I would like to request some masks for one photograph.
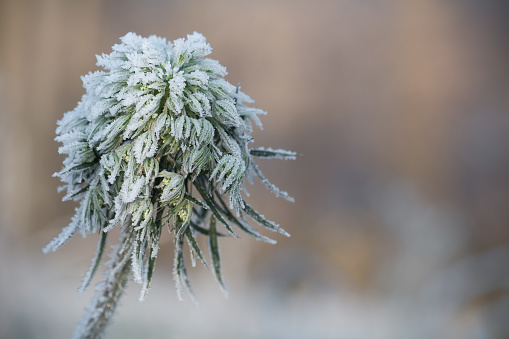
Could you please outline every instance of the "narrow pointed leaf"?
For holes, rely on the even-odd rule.
[[[194,182],[195,186],[211,210],[214,215],[225,227],[234,237],[238,238],[238,236],[221,215],[215,206],[213,199],[209,194],[205,192],[205,189],[201,187],[200,183]]]
[[[213,217],[211,217],[209,229],[210,233],[209,234],[209,247],[211,255],[213,268],[213,272],[216,279],[220,285],[222,292],[227,296],[227,291],[224,283],[222,275],[221,270],[220,256],[216,230],[216,219]]]
[[[222,212],[224,213],[228,220],[232,222],[243,231],[253,237],[257,240],[272,244],[276,244],[276,241],[268,237],[262,235],[253,227],[235,217],[229,210],[224,202],[220,197],[219,200],[223,207]]]
[[[101,234],[97,247],[97,251],[95,257],[91,260],[91,264],[86,274],[83,279],[82,284],[78,290],[78,293],[83,293],[90,283],[94,276],[99,266],[103,256],[107,238],[108,232],[100,232]]]
[[[259,177],[263,184],[277,196],[283,197],[285,199],[291,202],[294,202],[294,198],[292,197],[285,191],[280,190],[277,186],[273,184],[266,178],[258,167],[254,164],[252,164],[251,168],[252,168],[258,177]]]
[[[254,220],[260,224],[273,231],[279,232],[280,233],[288,237],[291,235],[272,221],[268,220],[262,215],[260,214],[255,210],[248,204],[245,202],[244,210],[246,213],[248,215]]]
[[[275,150],[271,148],[266,149],[262,147],[260,148],[254,149],[250,149],[250,154],[253,156],[267,158],[283,159],[288,160],[295,160],[298,153],[294,152],[280,149]]]
[[[207,236],[210,234],[209,230],[198,225],[193,222],[190,223],[190,224],[192,228],[202,234]],[[221,232],[216,232],[217,236],[220,237],[225,237],[229,235]]]
[[[195,198],[196,197],[191,196],[190,194],[186,193],[184,198],[191,202],[205,209],[209,209],[209,206],[207,204],[200,200]]]
[[[205,258],[200,248],[192,231],[188,228],[186,231],[186,236],[189,244],[192,249],[196,254],[205,267],[208,268]]]

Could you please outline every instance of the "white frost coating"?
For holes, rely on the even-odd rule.
[[[217,175],[217,181],[223,183],[221,188],[224,192],[234,181],[240,181],[245,171],[245,166],[243,160],[231,155],[225,155],[218,164],[214,171],[211,175],[211,179]]]
[[[181,96],[186,85],[186,80],[183,75],[183,71],[181,71],[176,74],[173,77],[169,82],[169,86],[170,94],[172,98],[177,98]]]
[[[82,280],[82,284],[81,285],[78,289],[78,293],[83,293],[90,283],[97,268],[98,262],[103,254],[103,248],[101,248],[101,238],[98,243],[95,257],[91,259],[91,262],[88,270]]]
[[[202,87],[206,87],[206,84],[207,86],[209,80],[209,76],[205,72],[198,70],[196,70],[186,75],[187,82],[191,85],[196,85]]]
[[[200,66],[202,70],[211,72],[216,74],[219,76],[226,76],[228,73],[226,69],[226,67],[222,66],[217,60],[209,59],[203,59]],[[233,84],[232,87],[234,88]]]
[[[200,128],[199,141],[200,144],[211,144],[213,141],[214,132],[214,128],[210,122],[205,119],[201,119],[199,120],[200,124]]]
[[[215,102],[214,109],[216,119],[222,123],[226,126],[239,127],[241,126],[242,122],[235,106],[232,100],[219,100]]]
[[[135,156],[138,164],[141,164],[146,158],[150,158],[154,155],[157,150],[157,135],[151,131],[147,131],[141,135],[136,139],[134,143],[133,150]]]
[[[184,179],[181,175],[174,173],[167,172],[163,172],[159,175],[164,178],[160,186],[163,188],[161,196],[161,201],[173,201],[180,198],[185,192]]]
[[[120,196],[123,202],[125,203],[129,203],[134,201],[140,192],[144,184],[146,179],[143,177],[138,177],[134,183],[129,181],[124,181],[124,183],[120,192]]]
[[[46,254],[50,252],[54,252],[75,234],[77,229],[79,226],[77,223],[77,219],[78,218],[74,217],[71,223],[65,227],[63,229],[60,234],[56,237],[44,247],[43,248],[43,252]]]
[[[166,114],[159,114],[154,124],[154,129],[153,131],[158,139],[159,139],[160,133],[165,126],[167,122],[167,119],[168,115]]]
[[[110,260],[105,264],[108,268],[104,273],[104,280],[96,286],[96,293],[91,303],[86,310],[86,315],[81,319],[72,336],[72,339],[93,338],[101,338],[109,321],[114,314],[119,299],[122,294],[128,279],[129,270],[126,264],[130,254],[131,246],[128,242],[128,234],[121,236],[117,245],[113,247],[113,251],[110,255]],[[122,245],[127,247],[122,250]]]
[[[141,259],[138,252],[139,248],[136,242],[135,243],[134,249],[131,256],[131,265],[134,281],[141,284],[143,282],[142,275],[142,268]]]
[[[211,107],[209,98],[202,92],[196,92],[192,95],[200,104],[202,109],[200,115],[202,117],[212,117],[211,112]]]
[[[266,178],[258,167],[253,163],[251,167],[252,169],[255,173],[269,190],[270,190],[277,196],[283,197],[285,199],[291,202],[294,202],[294,198],[292,197],[285,191],[280,190],[277,186],[273,184]]]
[[[246,102],[247,103],[254,103],[254,100],[248,95],[240,90],[240,86],[238,86],[233,96],[239,104],[242,103]]]
[[[295,152],[282,149],[273,149],[269,147],[268,148],[260,147],[259,148],[253,149],[251,150],[264,152],[268,155],[262,155],[262,157],[267,158],[271,158],[287,160],[296,160],[297,153]]]
[[[208,222],[212,213],[219,227],[225,227],[234,235],[234,226],[258,240],[276,243],[245,223],[247,214],[267,229],[283,232],[275,223],[268,221],[260,214],[254,214],[244,199],[247,195],[243,180],[258,175],[264,184],[277,195],[293,200],[288,195],[269,182],[254,164],[254,156],[285,159],[295,159],[295,152],[266,148],[250,149],[252,125],[261,126],[260,116],[267,113],[262,110],[244,105],[254,102],[250,97],[224,79],[227,71],[218,61],[205,58],[213,50],[201,34],[196,32],[172,43],[155,36],[144,38],[132,33],[125,35],[110,54],[97,55],[97,65],[104,69],[82,76],[85,93],[74,110],[67,112],[58,123],[56,140],[62,144],[58,152],[67,155],[61,171],[55,174],[63,183],[62,189],[67,191],[64,199],[78,201],[79,205],[69,225],[43,249],[45,253],[56,250],[77,232],[84,234],[99,232],[105,234],[115,227],[121,228],[123,245],[117,248],[100,290],[107,294],[97,294],[89,311],[88,318],[79,328],[76,335],[97,334],[95,324],[113,315],[107,304],[114,305],[121,292],[114,284],[124,278],[125,268],[133,273],[135,281],[142,284],[140,301],[148,292],[158,250],[161,228],[168,228],[175,238],[175,279],[179,291],[182,285],[191,292],[182,246],[186,239],[192,252],[191,263],[195,266],[196,254],[205,265],[204,257],[194,236],[195,232],[200,232],[210,239],[212,233]],[[99,254],[93,261],[84,279],[83,290],[91,279],[101,259]],[[218,244],[214,241],[214,269],[219,267]],[[223,235],[224,230],[218,230],[216,235]],[[222,277],[217,279],[223,287]]]
[[[260,109],[249,107],[246,106],[240,103],[237,103],[237,111],[238,113],[244,120],[249,129],[249,130],[253,131],[250,127],[251,122],[252,122],[258,127],[262,130],[263,130],[263,128],[259,115],[264,115],[268,114],[264,111]]]
[[[212,52],[212,49],[210,45],[206,42],[206,38],[201,34],[197,32],[193,32],[193,34],[189,35],[187,35],[187,42],[189,46],[189,49],[193,51],[192,52],[194,58],[202,58],[208,55]]]

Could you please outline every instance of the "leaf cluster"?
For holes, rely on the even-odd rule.
[[[62,143],[59,152],[67,155],[62,170],[55,174],[63,183],[62,189],[67,192],[64,199],[80,202],[70,224],[44,248],[44,252],[54,251],[75,234],[101,233],[97,253],[83,282],[82,289],[86,288],[100,264],[109,230],[120,226],[125,236],[124,250],[129,252],[134,280],[142,285],[141,300],[148,291],[155,265],[162,230],[166,228],[174,236],[175,252],[174,274],[180,296],[180,286],[190,287],[186,271],[184,248],[187,242],[192,265],[198,260],[209,266],[197,240],[198,233],[208,238],[213,273],[224,290],[224,284],[221,274],[218,238],[224,236],[236,237],[239,230],[265,242],[276,243],[247,223],[248,218],[270,230],[289,235],[278,226],[256,211],[245,201],[246,189],[244,182],[257,177],[277,195],[292,200],[289,196],[267,180],[254,162],[254,157],[295,159],[295,152],[249,147],[253,125],[262,127],[259,117],[264,111],[248,106],[254,100],[225,80],[226,69],[215,60],[205,58],[212,50],[202,35],[196,32],[172,43],[155,36],[144,38],[132,33],[121,38],[121,43],[114,46],[112,54],[97,56],[97,65],[104,69],[81,77],[86,92],[74,110],[67,112],[58,123],[56,140]]]

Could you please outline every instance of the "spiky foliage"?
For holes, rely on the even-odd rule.
[[[207,267],[206,259],[196,239],[197,233],[208,237],[213,271],[223,290],[217,238],[227,235],[236,236],[239,229],[259,240],[271,243],[275,241],[263,235],[247,223],[247,217],[270,230],[288,235],[283,229],[253,209],[243,198],[245,177],[251,182],[256,175],[276,195],[292,200],[289,196],[268,181],[253,161],[253,157],[295,159],[295,152],[250,147],[252,124],[262,127],[259,117],[265,111],[245,105],[254,102],[250,97],[224,79],[227,70],[215,60],[205,58],[212,51],[202,34],[195,33],[172,43],[155,36],[144,38],[132,33],[121,38],[122,43],[114,46],[111,54],[98,56],[97,64],[105,69],[82,77],[86,92],[75,109],[65,114],[58,124],[56,140],[62,143],[59,152],[67,155],[62,170],[56,174],[62,181],[67,192],[64,200],[76,199],[80,203],[70,224],[44,248],[44,252],[54,251],[75,234],[101,233],[97,252],[80,290],[87,287],[98,267],[104,251],[108,232],[115,227],[122,227],[122,239],[117,256],[129,264],[135,281],[142,284],[141,300],[148,290],[155,264],[162,230],[167,227],[174,238],[175,260],[174,273],[179,295],[181,284],[189,288],[184,253],[184,243],[188,245],[193,266],[197,258]],[[111,269],[118,273],[122,269],[120,263],[113,263]]]

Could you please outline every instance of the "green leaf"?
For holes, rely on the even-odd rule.
[[[202,234],[209,236],[210,233],[209,230],[198,225],[193,222],[190,222],[190,227]],[[229,235],[221,232],[216,232],[218,237],[225,237]]]
[[[265,186],[270,190],[277,196],[283,197],[285,199],[291,202],[294,202],[294,198],[290,196],[287,192],[281,190],[275,185],[270,182],[263,174],[256,164],[252,163],[251,162],[251,167],[250,167],[260,179]]]
[[[208,206],[214,215],[225,227],[234,237],[238,238],[238,236],[227,222],[226,222],[217,209],[212,197],[208,194],[206,193],[204,188],[197,182],[195,180],[194,184],[200,194],[206,202]]]
[[[87,185],[77,191],[72,192],[72,191],[67,194],[67,195],[62,198],[62,201],[66,201],[71,199],[82,193],[86,192],[90,187],[90,185]]]
[[[197,199],[189,194],[187,193],[185,193],[185,199],[186,199],[191,202],[205,209],[209,209],[209,206],[201,200]]]
[[[153,273],[153,269],[154,271],[156,257],[152,257],[152,256],[151,254],[149,258],[148,261],[148,266],[146,284],[147,289],[149,288]],[[152,254],[152,250],[151,248],[150,253]]]
[[[76,171],[86,169],[96,164],[98,164],[98,162],[94,161],[90,162],[88,162],[80,164],[70,168],[58,173],[60,175],[73,171]]]
[[[217,239],[216,226],[216,219],[211,216],[209,230],[210,231],[209,238],[209,247],[211,255],[213,267],[213,271],[214,275],[220,286],[222,291],[226,297],[227,293],[226,289],[221,272],[220,256],[219,251],[219,247]]]
[[[189,244],[191,248],[198,256],[205,267],[208,268],[205,258],[200,248],[199,247],[195,237],[193,233],[190,229],[191,228],[187,228],[186,231],[186,236]]]
[[[222,211],[228,219],[230,221],[237,225],[241,230],[253,237],[257,240],[272,244],[276,244],[276,241],[268,237],[262,235],[253,227],[242,221],[237,219],[230,211],[227,207],[224,201],[219,197],[219,200],[223,207]]]
[[[82,284],[78,290],[79,293],[83,293],[90,283],[94,276],[99,266],[103,256],[106,242],[108,233],[100,231],[101,235],[98,243],[96,256],[92,259],[90,268],[87,273],[83,279]]]
[[[189,222],[184,222],[179,228],[176,234],[176,239],[181,239],[184,233],[188,228],[189,226]]]
[[[260,214],[255,210],[248,204],[244,201],[244,210],[246,213],[248,215],[254,220],[260,224],[273,231],[278,232],[288,237],[291,235],[272,221],[268,220],[262,215]]]
[[[147,260],[145,268],[146,269],[145,273],[145,277],[143,280],[143,286],[138,299],[139,301],[143,301],[146,296],[148,293],[153,273],[155,267],[156,255],[154,255],[154,249],[155,248],[151,247],[149,252],[150,254],[148,259]]]
[[[224,144],[225,148],[229,150],[233,155],[241,157],[241,151],[239,146],[235,140],[231,137],[228,134],[220,123],[213,119],[209,121],[214,125],[214,126],[219,133],[220,137]]]
[[[259,149],[250,149],[250,154],[253,156],[267,158],[285,159],[290,160],[295,160],[297,155],[297,153],[296,152],[288,151],[280,149],[278,150],[274,150],[270,148],[266,149],[262,148],[257,148]]]
[[[181,283],[183,282],[191,297],[194,303],[196,303],[194,296],[188,277],[184,259],[183,246],[183,238],[176,241],[175,254],[175,258],[174,277],[177,284],[177,292],[179,299],[182,299],[181,288]]]

